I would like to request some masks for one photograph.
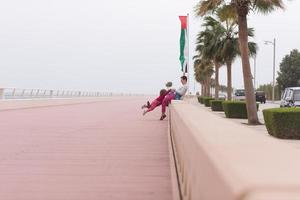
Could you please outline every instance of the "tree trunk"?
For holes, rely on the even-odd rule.
[[[207,95],[207,85],[206,87],[207,83],[206,78],[203,82],[203,89],[204,93],[203,91],[203,96],[206,97]]]
[[[232,61],[226,61],[227,73],[227,98],[228,100],[232,100]]]
[[[206,81],[204,79],[203,84],[203,96],[206,96]]]
[[[219,63],[215,62],[215,99],[218,100],[219,98],[219,87],[220,89],[219,82],[219,69],[221,66]]]
[[[211,90],[210,92],[211,84],[211,80],[210,79],[212,78],[208,77],[207,80],[207,97],[210,97],[211,95]]]
[[[204,93],[205,95],[203,96],[207,97],[209,93],[209,88],[208,84],[209,86],[208,82],[208,78],[205,78],[205,82],[204,89],[205,92]]]
[[[255,125],[259,124],[257,112],[256,103],[253,85],[252,77],[249,59],[248,38],[247,13],[239,12],[238,13],[239,37],[240,49],[242,61],[243,71],[244,85],[245,89],[246,103],[248,118],[248,123],[251,125]]]

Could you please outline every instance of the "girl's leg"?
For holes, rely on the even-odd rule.
[[[149,112],[153,111],[155,108],[161,104],[162,103],[156,100],[155,100],[150,104],[150,108],[149,106],[148,110],[144,111],[143,114],[144,115]]]
[[[142,109],[146,108],[150,108],[151,105],[150,104],[148,100],[147,103],[142,106]]]
[[[165,97],[162,103],[162,115],[165,115],[166,110],[166,106],[168,106],[168,105],[171,101],[172,100],[176,97],[175,96],[173,93],[171,93]]]
[[[153,101],[150,105],[149,109],[146,111],[149,112],[153,110],[162,103],[159,103],[161,102],[154,100],[156,101]]]

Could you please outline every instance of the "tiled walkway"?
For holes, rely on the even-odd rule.
[[[140,99],[127,99],[123,101],[113,100],[103,102],[19,110],[4,111],[0,112],[0,199],[7,200],[167,200],[172,199],[170,167],[167,137],[167,121],[159,121],[159,110],[142,118],[140,106],[144,102]]]

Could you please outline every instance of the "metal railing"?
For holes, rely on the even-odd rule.
[[[87,97],[99,97],[120,96],[144,96],[140,94],[118,93],[106,92],[84,91],[64,90],[60,90],[38,89],[31,89],[11,88],[0,88],[0,99],[29,99],[50,98],[66,98]]]

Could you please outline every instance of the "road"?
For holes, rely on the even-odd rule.
[[[265,123],[264,122],[263,112],[261,112],[265,109],[275,108],[279,108],[280,106],[279,102],[277,102],[273,103],[269,101],[267,102],[265,103],[267,104],[259,104],[259,106],[258,117],[261,123]]]

